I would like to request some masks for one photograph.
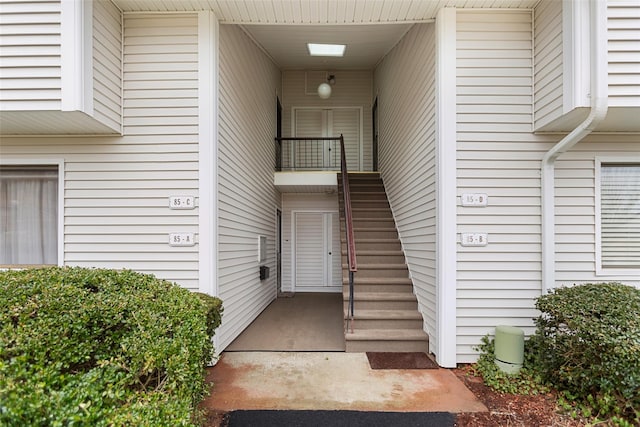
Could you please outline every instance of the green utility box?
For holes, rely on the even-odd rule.
[[[495,362],[501,371],[511,374],[515,374],[522,368],[524,360],[524,333],[520,328],[509,326],[497,326],[495,330]]]

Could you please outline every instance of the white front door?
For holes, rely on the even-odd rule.
[[[344,138],[348,171],[361,171],[360,159],[361,135],[360,129],[361,125],[361,112],[359,108],[312,109],[307,108],[295,108],[294,113],[294,125],[293,134],[297,137],[338,137],[342,134]],[[326,169],[340,169],[339,145],[334,142],[325,142],[319,150],[309,146],[305,148],[299,147],[297,151],[292,152],[292,162],[299,164],[308,164],[314,161],[317,165]]]
[[[338,213],[333,212],[297,212],[293,213],[294,221],[294,245],[293,249],[294,263],[294,287],[296,292],[340,292],[342,288],[342,279]]]

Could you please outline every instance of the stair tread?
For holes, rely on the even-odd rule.
[[[358,277],[356,272],[355,285],[358,286],[358,284],[396,284],[401,285],[412,284],[411,278],[407,277]],[[342,284],[348,284],[348,279],[344,279]]]
[[[362,227],[354,226],[354,231],[397,231],[395,227]],[[342,231],[344,231],[344,227],[341,227]]]
[[[384,309],[380,309],[376,310],[372,309],[360,309],[355,312],[355,319],[414,319],[418,319],[422,320],[421,314],[416,310]]]
[[[355,242],[358,243],[358,242],[365,243],[396,243],[400,240],[399,239],[395,239],[373,238],[355,238]]]
[[[345,334],[345,340],[378,340],[393,341],[416,340],[428,340],[428,335],[421,329],[354,329],[352,332]]]
[[[415,295],[411,292],[356,292],[354,295],[354,300],[359,301],[417,301]],[[348,301],[349,297],[349,292],[345,290],[343,293],[343,301]]]
[[[403,269],[407,268],[406,263],[398,263],[382,264],[378,263],[374,264],[368,264],[358,263],[358,269],[381,270],[392,270]],[[342,266],[343,269],[347,269],[349,264],[343,263]]]
[[[357,256],[364,255],[402,255],[404,254],[402,250],[387,250],[383,249],[377,250],[370,250],[366,249],[368,250],[357,250]]]

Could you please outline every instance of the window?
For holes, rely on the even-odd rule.
[[[0,165],[0,265],[35,265],[58,264],[58,166],[50,166]]]
[[[640,164],[610,163],[602,162],[600,166],[600,234],[599,238],[600,254],[600,269],[616,269],[618,273],[627,270],[640,270]]]

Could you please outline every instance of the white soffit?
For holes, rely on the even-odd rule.
[[[387,25],[354,25],[350,26],[342,25],[309,25],[305,26],[287,25],[280,26],[270,25],[243,25],[245,30],[271,57],[281,69],[372,69],[377,63],[402,37],[409,29],[412,24],[391,24]],[[308,54],[307,42],[347,44],[344,57],[315,57]]]
[[[148,12],[212,10],[221,23],[250,24],[351,24],[417,22],[434,20],[438,11],[444,7],[471,8],[508,8],[531,9],[541,1],[557,1],[555,0],[242,0],[114,0],[115,4],[125,12],[143,11]]]

